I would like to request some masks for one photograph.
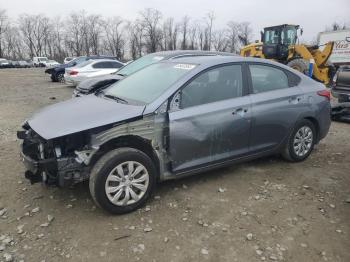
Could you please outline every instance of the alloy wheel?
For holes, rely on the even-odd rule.
[[[293,147],[294,151],[297,156],[302,157],[309,153],[311,149],[313,142],[314,137],[313,136],[313,132],[311,128],[307,126],[302,126],[296,133],[294,137],[293,143]]]
[[[145,166],[138,162],[134,161],[126,161],[116,166],[109,174],[106,180],[105,185],[105,191],[106,195],[110,202],[117,206],[125,206],[133,204],[139,201],[143,197],[147,190],[149,185],[149,174]]]

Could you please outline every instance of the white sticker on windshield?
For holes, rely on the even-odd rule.
[[[173,67],[179,69],[189,70],[193,69],[196,65],[190,64],[178,64]]]
[[[159,61],[163,59],[165,57],[161,56],[157,56],[153,57],[153,60],[155,60]]]

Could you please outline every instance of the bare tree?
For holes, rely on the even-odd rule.
[[[227,23],[227,32],[229,51],[232,53],[234,53],[238,51],[239,39],[239,25],[237,22],[231,21]]]
[[[6,10],[0,9],[0,57],[2,57],[4,56],[4,52],[3,50],[4,46],[3,45],[5,34],[8,29],[9,25],[9,19],[7,15]]]
[[[215,16],[213,12],[209,12],[199,21],[186,15],[179,20],[169,17],[163,19],[161,12],[155,9],[148,8],[139,13],[138,17],[128,22],[120,17],[109,17],[105,18],[100,15],[87,13],[83,11],[74,12],[61,20],[59,17],[51,18],[41,14],[37,15],[23,14],[13,21],[9,19],[5,10],[0,10],[0,56],[15,58],[39,56],[44,55],[62,61],[64,57],[98,54],[102,53],[115,56],[121,60],[129,56],[135,59],[147,53],[154,52],[161,50],[193,49],[227,51],[237,53],[241,45],[247,45],[252,38],[252,29],[248,22],[241,23],[230,20],[224,28],[214,28]],[[345,28],[349,25],[335,22],[329,26],[326,30],[339,30]]]
[[[221,30],[220,30],[213,32],[212,40],[212,44],[215,50],[218,51],[222,51],[220,52],[226,51],[227,48],[229,44],[227,37],[227,33],[225,29]]]
[[[195,22],[190,25],[189,32],[189,49],[193,50],[199,48],[196,46],[198,46],[196,42],[197,42],[198,38],[199,24]]]
[[[182,50],[186,50],[187,48],[187,39],[188,27],[190,19],[187,15],[183,17],[181,25],[182,38],[181,47]]]
[[[3,52],[4,56],[13,59],[19,58],[22,59],[26,56],[27,51],[23,44],[22,40],[17,27],[13,26],[10,25],[6,31],[4,35],[5,40],[5,44],[3,49],[4,51]]]
[[[105,34],[105,38],[106,48],[111,54],[115,56],[119,59],[123,59],[124,54],[125,38],[123,31],[124,20],[120,17],[114,17],[107,20],[104,25]]]
[[[65,35],[65,39],[66,45],[67,47],[74,56],[79,56],[83,54],[84,40],[84,27],[83,18],[84,14],[78,13],[72,13],[68,19],[67,19],[65,28],[66,30]]]
[[[141,18],[141,22],[143,26],[146,45],[147,52],[156,52],[161,41],[162,37],[162,35],[160,27],[160,21],[162,17],[162,14],[158,10],[150,8],[148,8],[141,12],[140,11]]]
[[[204,29],[204,33],[205,41],[203,49],[206,50],[211,50],[212,37],[213,23],[215,19],[215,16],[213,11],[212,11],[205,15],[207,16],[205,18],[206,28]]]
[[[249,44],[250,40],[252,36],[252,30],[249,22],[243,22],[238,25],[238,33],[239,33],[238,37],[242,45],[246,45]]]
[[[132,58],[135,59],[141,56],[142,56],[142,49],[144,44],[143,40],[144,28],[142,23],[138,20],[137,20],[132,23],[129,23],[128,27],[130,43],[130,50]]]
[[[336,22],[333,22],[330,26],[326,26],[325,31],[335,31],[342,30],[350,28],[350,26],[346,26],[348,25],[345,23],[341,23],[334,21]]]

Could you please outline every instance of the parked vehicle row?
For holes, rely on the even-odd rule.
[[[327,135],[330,125],[330,94],[324,85],[282,64],[267,60],[214,53],[194,53],[185,50],[180,54],[175,52],[159,53],[141,58],[123,67],[108,85],[104,90],[89,88],[88,94],[52,105],[39,111],[27,120],[17,135],[22,141],[21,152],[26,169],[25,176],[32,182],[42,182],[48,185],[68,186],[88,179],[91,195],[97,205],[114,214],[126,213],[140,208],[155,190],[157,182],[202,172],[211,169],[272,154],[280,154],[288,161],[296,162],[305,160],[311,153],[314,146]],[[82,68],[113,60],[87,60]],[[78,69],[68,68],[67,73]],[[99,76],[97,83],[104,82]]]
[[[28,61],[24,60],[15,61],[6,59],[4,58],[0,58],[0,68],[21,68],[40,67],[53,67],[61,64],[54,60],[50,60],[45,57],[33,57],[33,61],[29,60]]]
[[[0,58],[0,68],[27,68],[32,67],[32,63],[24,60],[16,61],[9,60],[2,58]]]

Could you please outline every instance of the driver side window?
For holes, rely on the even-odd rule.
[[[233,98],[242,96],[243,85],[242,80],[242,74],[241,65],[227,65],[211,69],[202,73],[185,86],[180,93],[180,108],[182,109],[195,106],[219,101]]]

